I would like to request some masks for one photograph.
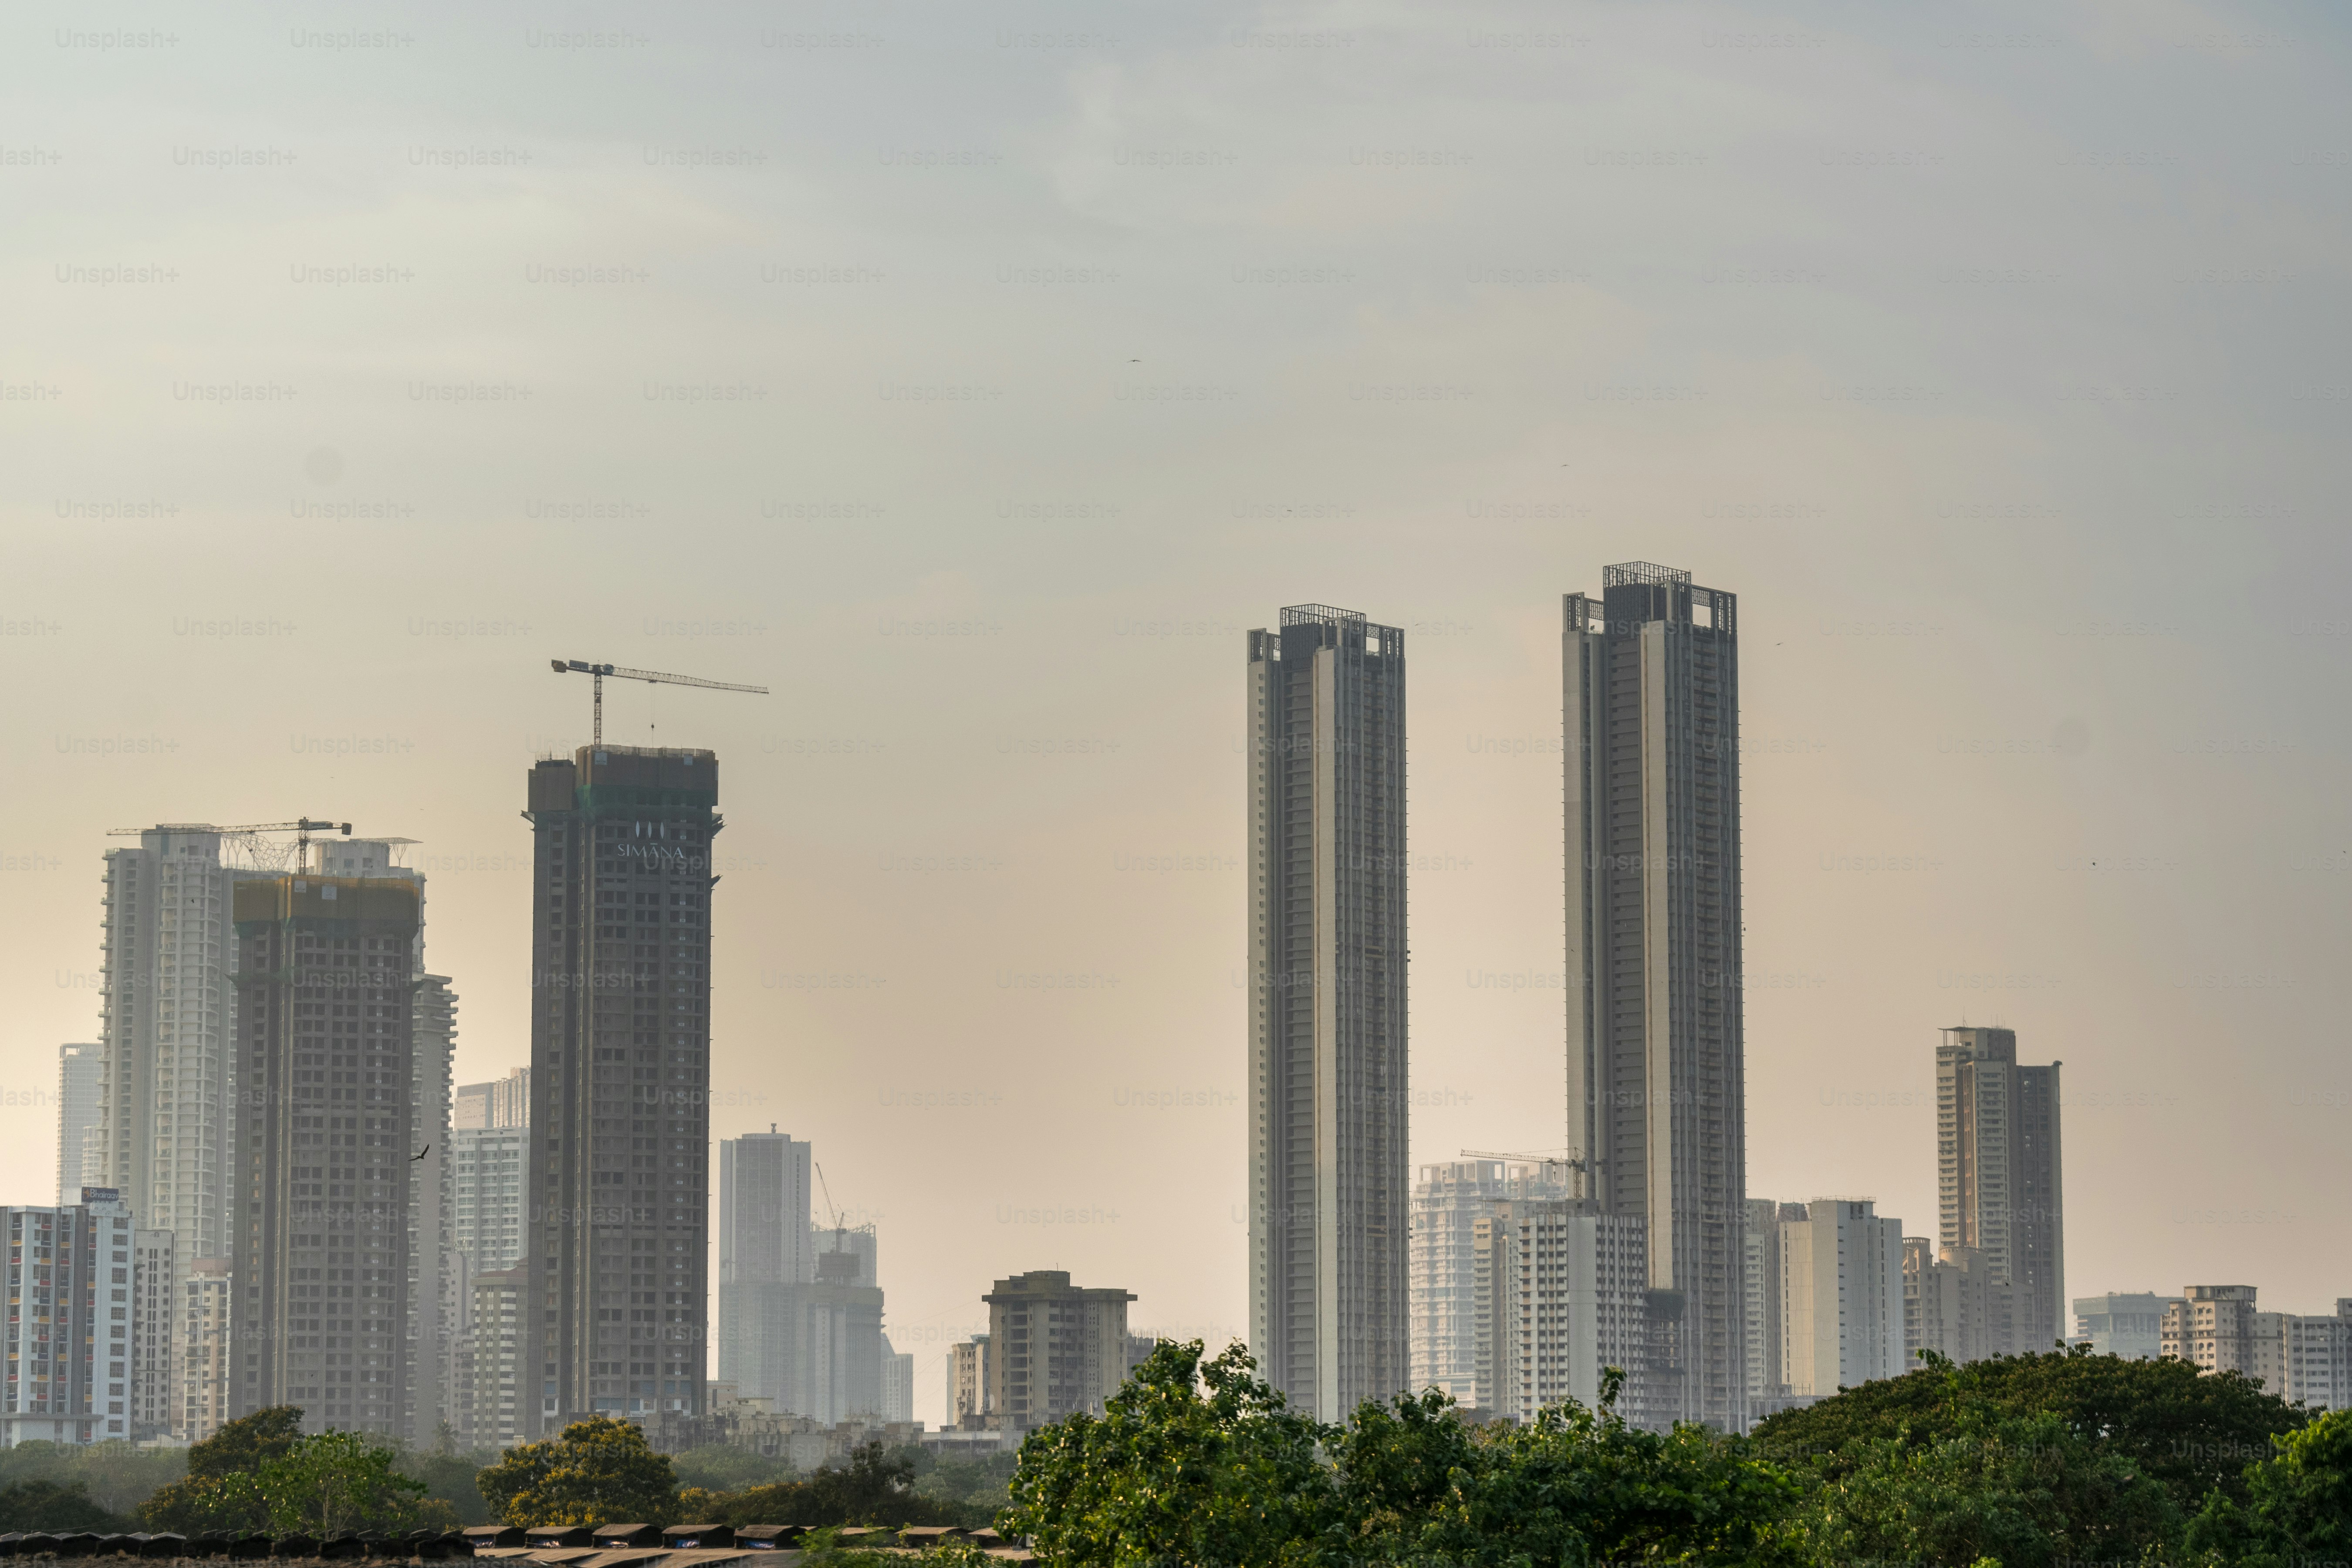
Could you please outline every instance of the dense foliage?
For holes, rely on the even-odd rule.
[[[874,1443],[855,1450],[846,1464],[824,1466],[807,1478],[728,1492],[696,1489],[686,1492],[681,1506],[698,1518],[740,1526],[760,1523],[799,1524],[810,1526],[946,1524],[973,1527],[987,1523],[992,1511],[984,1506],[927,1495],[915,1487],[919,1460],[918,1454]]]
[[[184,1449],[141,1448],[119,1439],[86,1445],[31,1440],[0,1450],[0,1521],[14,1521],[30,1508],[69,1505],[34,1501],[78,1492],[119,1528],[136,1528],[130,1522],[137,1507],[156,1490],[183,1478],[187,1468]],[[17,1491],[37,1483],[48,1489]],[[0,1529],[19,1529],[26,1527],[7,1521]]]
[[[593,1416],[566,1426],[556,1438],[511,1447],[499,1462],[480,1471],[476,1480],[481,1495],[506,1523],[524,1527],[638,1521],[662,1525],[679,1521],[677,1484],[668,1458],[652,1450],[639,1426],[613,1417]]]
[[[123,1521],[93,1500],[80,1482],[62,1483],[43,1479],[0,1485],[0,1531],[65,1531],[122,1532],[127,1527]]]
[[[1470,1424],[1438,1393],[1361,1406],[1345,1425],[1323,1425],[1287,1408],[1237,1345],[1206,1363],[1200,1343],[1164,1344],[1096,1417],[1081,1415],[1030,1435],[1000,1527],[1025,1536],[1047,1561],[1075,1568],[1158,1568],[1177,1563],[1276,1568],[1361,1568],[1391,1563],[1580,1568],[1601,1563],[1757,1564],[1761,1568],[1839,1568],[1895,1563],[1937,1568],[2062,1568],[2069,1563],[2261,1568],[2352,1562],[2352,1412],[2314,1417],[2239,1376],[2202,1376],[2180,1363],[2126,1362],[2077,1349],[1957,1366],[1945,1362],[1772,1417],[1745,1439],[1684,1426],[1663,1435],[1632,1428],[1616,1415],[1613,1372],[1597,1411],[1569,1403],[1521,1426]]]
[[[301,1409],[290,1405],[270,1406],[224,1425],[213,1437],[189,1447],[184,1479],[158,1489],[138,1507],[148,1530],[185,1534],[267,1529],[267,1507],[249,1482],[265,1462],[282,1457],[300,1439]]]

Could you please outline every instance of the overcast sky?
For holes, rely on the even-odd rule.
[[[432,963],[461,994],[459,1079],[497,1077],[527,1055],[528,763],[586,741],[589,691],[546,660],[583,658],[770,686],[769,698],[614,688],[607,735],[720,753],[713,1130],[812,1137],[835,1200],[878,1225],[891,1337],[917,1355],[917,1415],[940,1418],[943,1343],[983,1325],[990,1280],[1040,1267],[1134,1290],[1139,1328],[1221,1340],[1244,1327],[1243,637],[1296,602],[1341,605],[1410,632],[1415,1161],[1562,1144],[1559,600],[1620,560],[1661,561],[1741,599],[1750,1195],[1859,1194],[1934,1235],[1933,1050],[1943,1025],[2007,1023],[2028,1060],[2065,1060],[2069,1294],[2251,1281],[2267,1307],[2321,1312],[2352,1289],[2345,1193],[2347,799],[2347,45],[2332,8],[2176,3],[1400,5],[828,4],[150,5],[18,5],[0,31],[0,494],[6,823],[0,827],[6,1200],[49,1197],[57,1045],[94,1037],[100,858],[110,826],[325,815],[422,841]]]

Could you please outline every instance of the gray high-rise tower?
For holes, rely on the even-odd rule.
[[[1307,605],[1283,609],[1278,631],[1253,630],[1247,639],[1251,1343],[1264,1376],[1299,1407],[1325,1420],[1343,1420],[1362,1399],[1382,1399],[1409,1387],[1408,1235],[1411,1200],[1408,1137],[1405,651],[1402,632],[1350,611]]]
[[[597,745],[535,764],[528,779],[528,815],[534,826],[530,1188],[526,1384],[537,1391],[521,1414],[530,1434],[553,1430],[574,1414],[704,1413],[707,1313],[706,1236],[711,840],[721,827],[713,752]]]
[[[1647,1420],[1697,1420],[1729,1431],[1744,1425],[1747,1386],[1742,1263],[1745,1214],[1737,605],[1731,594],[1693,585],[1688,572],[1636,562],[1604,568],[1602,597],[1565,596],[1564,672],[1568,1145],[1602,1210],[1646,1221],[1650,1322],[1644,1387],[1635,1396]]]
[[[775,1400],[779,1410],[808,1414],[793,1385],[798,1288],[815,1279],[815,1248],[810,1226],[812,1144],[773,1132],[722,1142],[720,1150],[719,1377],[736,1385],[740,1395]]]
[[[1990,1347],[1993,1354],[2048,1350],[2070,1330],[2063,1271],[2063,1193],[2059,1102],[2061,1062],[2042,1067],[2019,1066],[2015,1032],[2005,1027],[1946,1027],[1937,1049],[1940,1240],[1945,1247],[1980,1249],[1997,1284],[2011,1287],[2014,1326],[2011,1342]]]

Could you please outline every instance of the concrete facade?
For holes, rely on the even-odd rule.
[[[1055,1422],[1078,1410],[1100,1415],[1106,1401],[1124,1382],[1128,1366],[1127,1308],[1137,1298],[1123,1289],[1076,1287],[1066,1271],[1040,1270],[1000,1279],[983,1299],[990,1308],[988,1369],[991,1410],[1013,1426],[1034,1427]]]
[[[340,1426],[385,1437],[405,1436],[413,1365],[408,1328],[412,1174],[420,1142],[412,1138],[414,957],[421,939],[421,889],[376,868],[373,874],[348,877],[290,874],[238,880],[235,888],[239,1053],[237,1222],[232,1262],[236,1281],[230,1409],[237,1417],[279,1403],[301,1405],[310,1433]]]
[[[1996,1278],[2014,1288],[2013,1337],[1994,1353],[2047,1351],[2064,1339],[2070,1327],[2063,1282],[2063,1223],[2061,1067],[2019,1066],[2015,1032],[2007,1028],[1957,1026],[1944,1029],[1937,1055],[1940,1245],[1981,1250]]]
[[[1340,1420],[1364,1399],[1384,1400],[1410,1384],[1406,759],[1406,672],[1403,632],[1326,605],[1285,607],[1278,629],[1249,632],[1245,658],[1249,1143],[1248,1171],[1250,1343],[1263,1376],[1298,1409]]]
[[[1742,1428],[1749,1384],[1744,1283],[1746,1227],[1738,644],[1735,595],[1693,584],[1689,573],[1639,562],[1605,567],[1601,598],[1570,593],[1563,603],[1564,830],[1566,844],[1567,1131],[1570,1157],[1605,1211],[1643,1221],[1653,1297],[1643,1405],[1727,1431]]]
[[[2160,1355],[2189,1362],[2206,1372],[2234,1372],[2255,1374],[2257,1333],[2256,1287],[2246,1285],[2191,1285],[2184,1288],[2183,1298],[2167,1304],[2160,1329]]]
[[[506,1270],[522,1263],[526,1248],[530,1128],[526,1125],[452,1129],[453,1244],[472,1274]]]
[[[226,1258],[196,1258],[179,1282],[178,1298],[170,1328],[174,1346],[173,1369],[175,1381],[173,1433],[175,1438],[191,1444],[210,1438],[229,1419],[232,1273]]]
[[[530,1115],[530,1070],[527,1066],[513,1068],[506,1078],[480,1083],[459,1086],[455,1092],[452,1117],[453,1131],[527,1128]]]
[[[574,1414],[704,1413],[708,1301],[709,1011],[714,837],[720,829],[716,755],[708,751],[582,746],[571,759],[541,761],[529,774],[525,810],[534,833],[529,1239],[526,1247],[537,1398],[527,1415],[532,1436],[557,1430]]]
[[[2162,1337],[2163,1318],[2167,1308],[2180,1300],[2147,1293],[2109,1293],[2104,1295],[2073,1299],[2074,1323],[2072,1339],[2089,1342],[2095,1353],[2116,1355],[2125,1359],[2155,1359],[2163,1354]]]
[[[1446,1392],[1462,1409],[1497,1409],[1497,1392],[1479,1385],[1475,1371],[1479,1357],[1477,1220],[1492,1215],[1496,1205],[1515,1198],[1566,1198],[1572,1193],[1564,1166],[1475,1159],[1421,1165],[1413,1191],[1410,1263],[1412,1386],[1416,1392],[1434,1386]]]
[[[230,1158],[237,1062],[232,1035],[236,989],[233,980],[232,888],[240,875],[224,860],[224,836],[205,825],[168,825],[142,832],[137,847],[108,850],[105,858],[100,985],[102,1068],[98,1136],[86,1142],[82,1184],[116,1189],[144,1226],[174,1234],[183,1268],[194,1257],[226,1253],[234,1162]]]
[[[1926,1237],[1904,1237],[1904,1370],[1917,1370],[1922,1351],[1930,1351],[1961,1365],[2002,1353],[2013,1341],[2014,1288],[1996,1276],[1981,1249],[1941,1247]]]
[[[59,1054],[58,1182],[56,1202],[62,1205],[75,1202],[83,1184],[103,1184],[85,1180],[85,1152],[94,1133],[103,1136],[100,1125],[104,1082],[104,1048],[96,1043],[61,1045]]]
[[[86,1188],[79,1205],[0,1208],[6,1225],[12,1308],[0,1332],[5,1350],[5,1381],[0,1386],[0,1448],[36,1439],[70,1444],[129,1439],[134,1362],[133,1231],[131,1209],[112,1189]]]
[[[136,1442],[168,1436],[176,1432],[174,1401],[179,1390],[174,1311],[177,1302],[176,1240],[172,1233],[135,1227],[132,1231],[132,1290],[131,1376],[127,1392],[131,1437]]]
[[[1904,1248],[1900,1220],[1877,1217],[1871,1200],[1817,1198],[1809,1205],[1807,1218],[1781,1222],[1781,1360],[1789,1395],[1818,1397],[1901,1373],[1904,1341]]]
[[[1661,1413],[1639,1408],[1650,1338],[1648,1272],[1641,1222],[1630,1216],[1602,1214],[1591,1200],[1524,1199],[1500,1202],[1475,1225],[1481,1284],[1478,1317],[1486,1335],[1476,1360],[1478,1386],[1494,1391],[1488,1408],[1495,1415],[1525,1423],[1545,1408],[1572,1399],[1591,1409],[1601,1403],[1604,1368],[1614,1367],[1627,1374],[1618,1412],[1641,1425],[1656,1425]]]
[[[719,1290],[718,1380],[734,1385],[740,1397],[771,1400],[776,1409],[813,1415],[793,1381],[797,1349],[793,1328],[801,1314],[801,1287],[814,1281],[815,1247],[810,1226],[813,1145],[772,1131],[719,1143]]]
[[[528,1298],[529,1270],[520,1268],[484,1272],[472,1278],[468,1331],[458,1360],[458,1419],[455,1424],[466,1447],[503,1449],[524,1438],[533,1400],[532,1377],[526,1359],[530,1346],[524,1316]]]

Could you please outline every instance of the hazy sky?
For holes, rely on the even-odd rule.
[[[1915,1234],[1934,1234],[1933,1050],[1941,1025],[2008,1023],[2030,1060],[2065,1060],[2069,1293],[2252,1281],[2268,1306],[2318,1312],[2352,1289],[2345,1192],[2347,569],[2343,503],[2352,363],[2345,305],[2352,154],[2347,27],[2332,7],[2134,4],[1439,6],[837,4],[150,5],[18,5],[0,26],[0,478],[5,733],[0,939],[9,978],[0,1172],[10,1202],[51,1194],[56,1046],[91,1037],[106,828],[323,815],[423,841],[430,961],[461,993],[460,1080],[496,1077],[526,1056],[529,762],[586,741],[589,691],[546,660],[585,658],[771,686],[770,698],[614,688],[607,735],[721,754],[713,1129],[813,1137],[835,1199],[878,1226],[891,1335],[917,1356],[917,1415],[940,1419],[942,1344],[982,1324],[992,1279],[1039,1267],[1136,1290],[1139,1328],[1221,1338],[1244,1326],[1243,635],[1297,601],[1341,605],[1410,630],[1415,1159],[1562,1143],[1559,600],[1619,560],[1658,560],[1741,596],[1750,1194],[1870,1194]]]

